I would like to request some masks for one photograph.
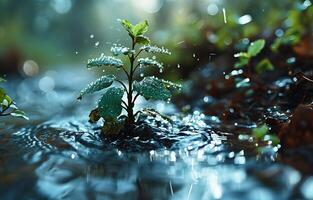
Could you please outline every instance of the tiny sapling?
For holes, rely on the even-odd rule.
[[[10,96],[8,96],[4,88],[0,87],[0,117],[9,116],[20,117],[25,119],[29,119],[25,116],[25,113],[18,108],[15,103]],[[6,82],[6,80],[0,77],[0,84],[4,82]]]
[[[172,55],[169,51],[163,47],[151,46],[149,38],[144,35],[148,30],[149,25],[147,21],[142,22],[135,25],[131,24],[128,20],[120,20],[120,23],[127,32],[131,40],[131,46],[127,47],[120,45],[113,45],[111,48],[111,52],[113,56],[106,56],[103,54],[97,58],[88,60],[87,68],[100,67],[113,67],[124,72],[127,78],[126,84],[113,75],[105,75],[90,84],[80,92],[78,99],[82,99],[86,95],[103,90],[102,96],[98,102],[97,108],[90,112],[90,122],[96,122],[102,118],[105,120],[103,132],[118,133],[125,124],[128,127],[132,126],[135,122],[134,106],[138,96],[142,96],[147,100],[156,100],[169,101],[171,97],[172,92],[180,88],[180,85],[151,76],[143,77],[138,77],[137,73],[139,68],[154,66],[158,68],[162,72],[164,65],[153,58],[138,58],[144,52],[154,54],[163,54]],[[122,119],[121,114],[123,109],[126,111],[127,115]],[[126,57],[127,62],[123,62],[120,58],[117,58],[122,56]],[[113,82],[117,82],[120,86],[112,86]],[[124,101],[123,99],[125,93],[128,100]]]

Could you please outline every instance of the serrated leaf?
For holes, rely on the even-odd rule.
[[[104,56],[103,54],[98,58],[88,60],[87,64],[87,68],[95,67],[110,66],[116,67],[119,68],[123,66],[123,62],[120,59],[109,56]]]
[[[257,64],[255,69],[258,74],[260,74],[266,71],[270,71],[274,70],[274,66],[273,65],[269,59],[264,59],[262,60]]]
[[[132,52],[128,47],[120,46],[115,44],[111,47],[111,51],[114,56],[123,55],[127,55]]]
[[[135,36],[140,36],[144,34],[144,33],[148,31],[148,29],[149,25],[147,20],[143,21],[145,22],[141,22],[132,27],[132,32],[134,35]]]
[[[95,92],[99,91],[108,87],[112,85],[113,81],[117,78],[113,75],[106,75],[108,76],[103,76],[95,81],[90,83],[86,88],[81,91],[79,96],[78,99],[82,99],[83,96],[87,94],[91,94]]]
[[[128,32],[130,36],[134,37],[135,36],[132,30],[133,30],[134,26],[127,20],[126,19],[122,20],[119,20],[122,25],[127,32]]]
[[[248,48],[248,52],[247,52],[251,57],[255,56],[261,52],[265,45],[265,40],[261,39],[259,40],[255,40],[257,41],[252,42]]]
[[[148,45],[146,45],[140,48],[140,49],[145,51],[149,53],[159,53],[171,55],[171,52],[167,49],[163,48],[165,47],[160,47]]]
[[[110,87],[105,90],[104,93],[99,102],[98,105],[99,112],[101,116],[102,117],[106,120],[110,120],[115,119],[120,115],[122,111],[122,107],[121,102],[122,104],[122,99],[124,92],[125,91],[121,88],[115,87]]]
[[[163,80],[161,80],[155,77],[145,77],[142,81],[134,83],[134,90],[144,97],[144,98],[148,100],[150,99],[155,100],[159,100],[168,101],[169,100],[171,96],[171,92],[170,91],[163,82]]]
[[[138,36],[135,38],[135,42],[139,44],[148,45],[150,43],[150,39],[148,37],[144,36]]]
[[[163,69],[163,64],[158,62],[159,61],[153,60],[155,59],[145,58],[141,58],[139,59],[138,60],[138,64],[143,67],[144,66],[155,66],[159,68],[159,69]]]

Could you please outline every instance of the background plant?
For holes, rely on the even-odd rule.
[[[139,58],[139,57],[143,52],[155,54],[159,53],[163,54],[172,55],[169,51],[163,47],[151,46],[149,38],[144,35],[148,30],[149,25],[147,21],[142,22],[135,25],[131,24],[128,20],[120,20],[121,24],[128,33],[128,34],[131,39],[131,43],[130,47],[115,44],[111,48],[112,56],[106,56],[103,54],[98,58],[88,60],[87,68],[100,67],[112,67],[123,70],[127,78],[127,84],[120,80],[113,75],[106,75],[91,83],[83,90],[82,90],[78,99],[82,99],[84,95],[93,93],[105,89],[99,101],[96,109],[91,112],[90,117],[90,122],[95,122],[102,118],[107,122],[105,128],[111,125],[110,129],[118,125],[118,118],[121,114],[123,109],[127,112],[126,122],[127,126],[132,126],[135,122],[134,104],[139,96],[143,96],[147,100],[156,100],[169,101],[173,90],[180,88],[180,85],[151,76],[145,77],[140,80],[136,80],[138,68],[154,66],[158,68],[162,73],[163,69],[163,64],[154,59],[155,57],[149,58],[151,57]],[[118,56],[124,56],[128,62],[123,62]],[[113,82],[119,83],[122,87],[112,86]],[[127,102],[122,99],[126,92]]]
[[[7,116],[21,117],[27,119],[28,119],[25,115],[25,113],[18,108],[15,103],[9,95],[8,96],[4,88],[0,87],[0,117]],[[6,82],[6,80],[0,77],[0,83]]]

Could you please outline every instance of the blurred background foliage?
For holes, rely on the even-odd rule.
[[[265,0],[261,1],[251,0],[132,0],[92,0],[88,1],[80,0],[0,0],[0,74],[18,73],[24,77],[36,75],[46,70],[59,67],[80,67],[86,64],[87,58],[96,57],[103,53],[109,53],[110,47],[113,43],[128,43],[126,35],[122,30],[117,20],[125,18],[134,23],[147,19],[150,23],[150,30],[148,34],[157,45],[164,46],[173,52],[172,56],[159,58],[170,68],[165,69],[165,75],[175,79],[187,78],[191,72],[196,70],[220,57],[232,60],[234,51],[240,51],[246,48],[250,41],[259,38],[264,38],[271,41],[273,52],[277,51],[281,45],[293,44],[299,42],[301,37],[312,37],[312,28],[313,10],[310,0],[289,0],[279,1]]]

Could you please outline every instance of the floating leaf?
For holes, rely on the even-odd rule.
[[[147,20],[143,21],[145,22],[141,22],[132,27],[132,32],[134,35],[135,36],[140,36],[144,34],[144,33],[148,31],[148,29],[149,25]]]
[[[251,57],[255,56],[261,52],[265,45],[265,40],[261,39],[259,40],[255,40],[257,41],[252,42],[248,48],[248,53]]]
[[[115,87],[110,87],[105,90],[103,95],[100,100],[98,104],[98,108],[101,116],[102,117],[106,120],[110,120],[115,119],[120,115],[122,111],[122,107],[121,102],[122,104],[122,99],[124,92],[125,91],[121,88]]]
[[[260,74],[266,71],[270,71],[274,70],[274,66],[273,65],[269,59],[264,59],[262,60],[257,64],[255,69],[258,74]]]
[[[115,44],[111,47],[111,51],[114,56],[123,55],[121,54],[126,55],[127,55],[132,52],[131,51],[129,48],[123,46],[119,46]]]
[[[81,91],[79,96],[78,99],[82,99],[82,98],[84,95],[93,93],[99,91],[112,85],[113,81],[115,80],[115,76],[113,75],[109,75],[107,76],[103,76],[95,81],[90,83],[86,88]]]
[[[135,38],[135,42],[140,44],[147,45],[150,43],[150,39],[148,37],[144,36],[138,36]]]
[[[138,64],[141,66],[155,66],[159,68],[159,69],[163,69],[163,64],[156,61],[156,60],[148,58],[142,58],[138,59]]]
[[[145,77],[142,81],[134,83],[134,90],[136,91],[146,99],[149,100],[149,99],[158,100],[162,100],[167,101],[170,99],[171,95],[171,93],[169,89],[167,89],[166,85],[163,80],[159,79],[155,77]]]
[[[171,52],[167,49],[163,48],[165,47],[160,47],[148,45],[146,45],[140,48],[140,49],[150,53],[161,53],[171,55]]]
[[[87,67],[89,68],[94,67],[109,66],[113,66],[119,68],[123,66],[123,62],[119,59],[109,56],[104,56],[103,54],[98,58],[88,60]]]

